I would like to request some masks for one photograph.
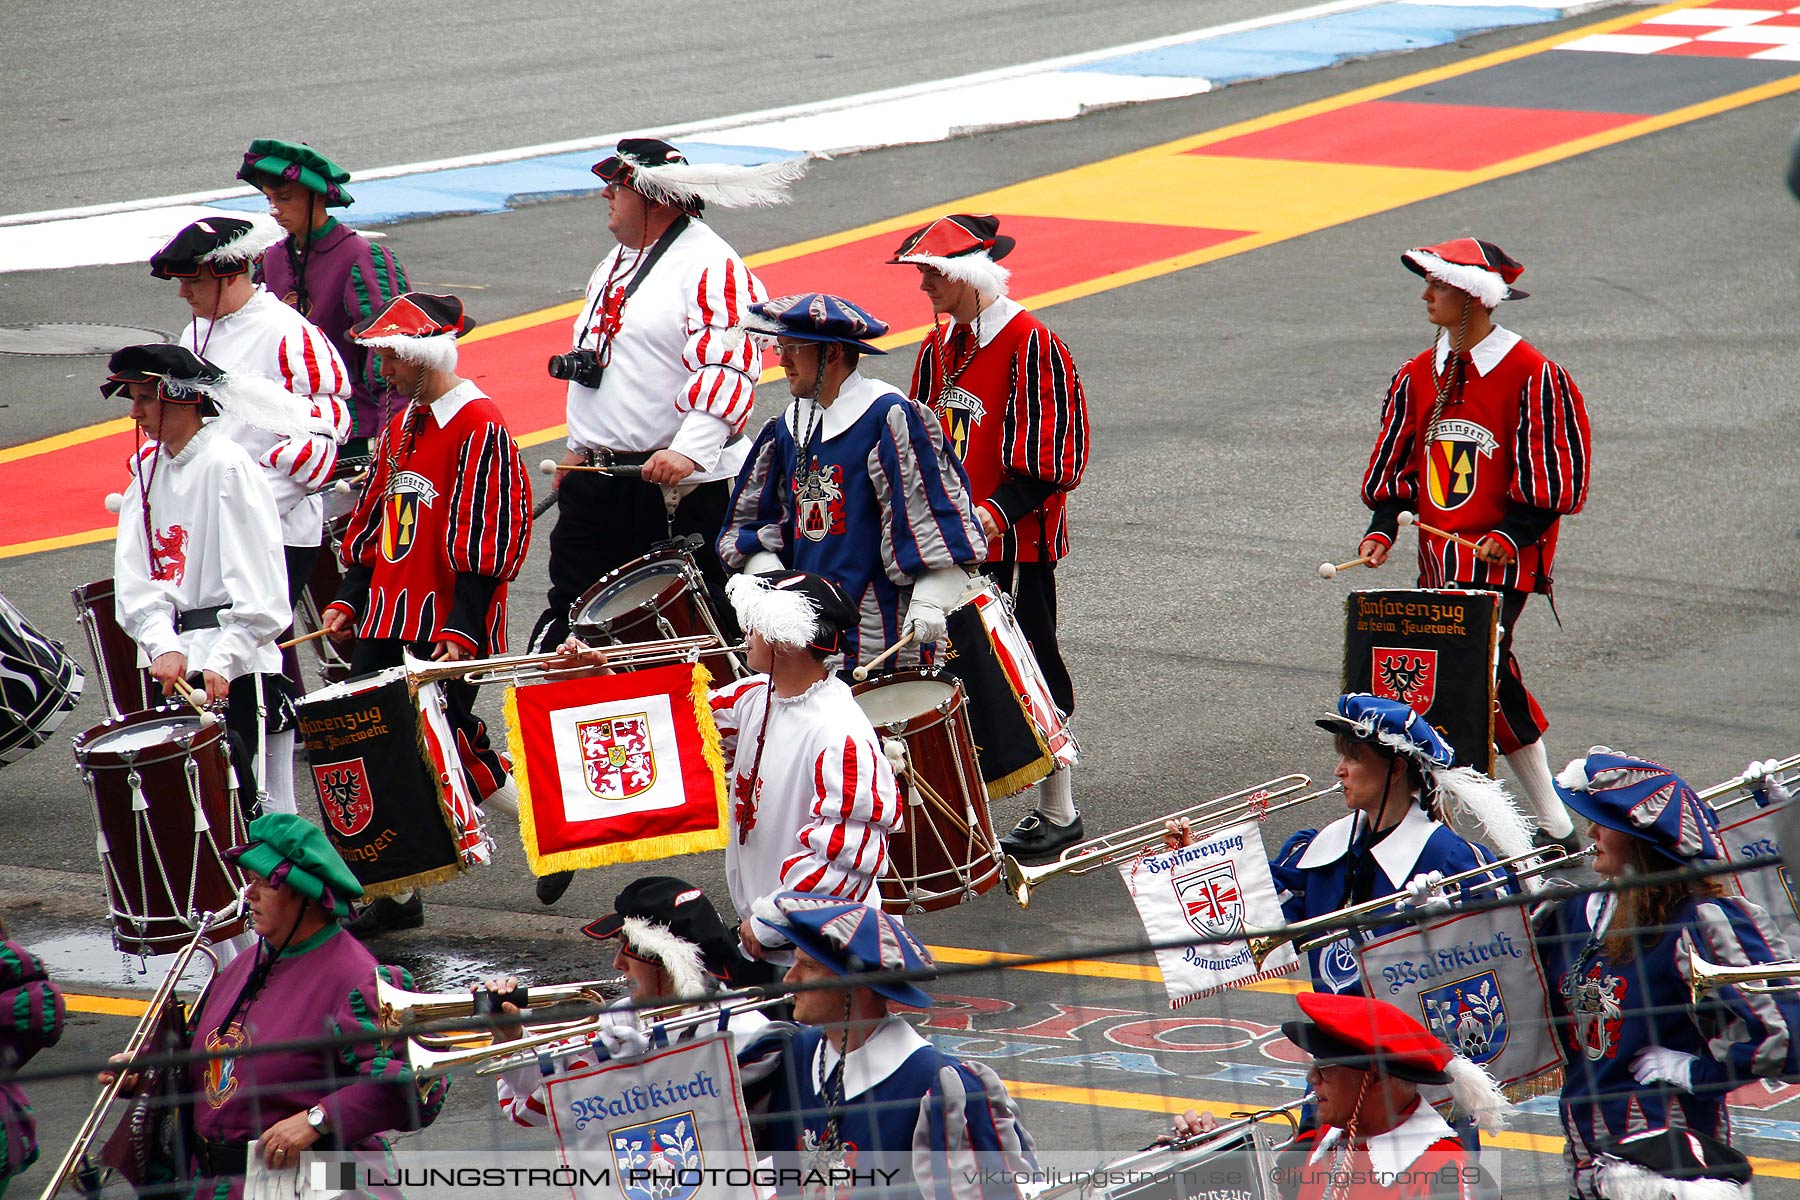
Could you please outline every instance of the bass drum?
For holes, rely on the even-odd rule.
[[[0,766],[12,763],[47,740],[79,701],[86,681],[81,669],[61,644],[38,633],[6,598],[0,595]]]
[[[999,851],[988,810],[987,794],[969,725],[966,698],[960,682],[949,674],[917,670],[892,673],[853,687],[853,696],[885,743],[895,738],[905,747],[899,782],[907,803],[904,829],[889,838],[889,872],[880,879],[883,909],[894,914],[939,910],[959,905],[991,889],[1000,878]]]
[[[163,703],[162,689],[140,665],[138,647],[116,621],[114,581],[107,578],[73,589],[71,596],[99,674],[107,715],[114,719],[155,707]]]

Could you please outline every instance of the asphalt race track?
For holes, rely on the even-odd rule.
[[[1800,211],[1781,182],[1797,110],[1790,96],[1762,101],[1041,310],[1075,352],[1092,406],[1093,462],[1070,507],[1074,553],[1060,572],[1061,627],[1079,698],[1077,800],[1094,834],[1295,770],[1326,780],[1334,760],[1313,721],[1337,694],[1346,583],[1317,580],[1317,563],[1352,558],[1365,518],[1356,495],[1388,376],[1430,337],[1401,249],[1472,233],[1524,260],[1531,299],[1499,315],[1571,371],[1589,403],[1597,459],[1588,509],[1564,523],[1556,574],[1559,625],[1541,599],[1529,606],[1518,637],[1526,677],[1551,717],[1552,767],[1599,743],[1662,760],[1700,787],[1735,774],[1748,759],[1795,753],[1800,529],[1793,464],[1800,433],[1794,263]],[[1147,958],[1080,963],[1061,973],[1010,970],[949,981],[927,1028],[1014,1083],[1039,1141],[1103,1158],[1137,1148],[1188,1102],[1260,1105],[1294,1099],[1303,1067],[1274,1029],[1295,1010],[1283,982],[1200,1001],[1173,1015]],[[717,213],[713,224],[747,256],[1106,159],[1579,27],[1602,15],[1030,129],[819,162],[785,210]],[[171,127],[228,86],[198,70],[165,93],[129,74],[137,93],[70,97],[81,130],[58,146],[31,110],[19,174],[0,186],[0,208],[16,211],[210,187],[228,177],[247,137],[279,131],[279,104],[204,130]],[[70,992],[119,994],[155,985],[104,945],[89,803],[61,736],[0,776],[0,901],[16,938],[62,954]],[[372,124],[338,97],[322,108],[318,143],[353,163],[404,162],[458,149],[515,145],[668,117],[642,103],[684,26],[668,16],[631,30],[616,103],[597,115],[515,122],[509,66],[542,50],[513,41],[464,87],[425,52],[370,97],[426,111]],[[377,956],[406,962],[434,990],[499,971],[563,981],[610,973],[576,926],[608,908],[629,869],[585,873],[554,910],[536,904],[513,826],[501,824],[499,863],[428,894],[426,929],[381,940]],[[486,322],[574,299],[606,243],[601,201],[577,200],[388,229],[418,289],[455,292]],[[807,97],[980,68],[942,5],[834,37],[757,17],[734,35],[769,68],[730,92],[707,78],[671,91],[698,116],[798,98],[792,58],[834,53]],[[970,906],[913,921],[934,947],[1019,954],[1070,952],[1089,960],[1141,933],[1125,887],[1108,871],[1047,884],[1026,913],[996,890]],[[143,266],[0,275],[0,321],[106,321],[175,332],[186,310]],[[0,357],[0,442],[14,444],[123,415],[98,397],[103,359]],[[80,646],[68,590],[110,574],[110,543],[0,560],[0,589],[47,634]],[[1800,1121],[1796,1086],[1760,1098],[1742,1148],[1760,1159],[1760,1194],[1795,1195]],[[1509,1195],[1563,1195],[1554,1118],[1534,1114],[1500,1142]],[[482,1081],[465,1080],[425,1145],[543,1146],[499,1122]],[[1105,37],[1118,42],[1249,14],[1239,4],[1108,9]],[[37,1067],[93,1060],[122,1046],[130,1022],[89,1008]],[[1014,5],[1048,12],[1009,58],[1085,49],[1071,32],[1103,22],[1083,4]],[[52,1162],[93,1094],[88,1084],[62,1079],[32,1089]],[[521,640],[542,600],[546,541],[514,588],[512,635]],[[1138,203],[1128,171],[1082,213],[1097,221]],[[1271,818],[1267,843],[1336,815],[1324,804]],[[937,54],[930,72],[890,51],[916,24]],[[722,897],[721,858],[667,864]],[[911,347],[865,367],[904,387]],[[1412,574],[1392,565],[1353,584],[1407,587]],[[48,121],[51,64],[37,60],[18,84],[38,78]],[[62,733],[97,724],[100,704],[90,695]],[[106,153],[128,166],[129,186],[94,171]],[[929,316],[922,297],[912,311],[879,314],[908,329]],[[205,153],[220,161],[212,176],[174,159]],[[578,37],[557,46],[565,62],[595,48]],[[1018,799],[995,807],[997,828],[1024,812]],[[761,412],[774,413],[786,388],[765,384]],[[532,86],[567,89],[569,75],[550,72]]]

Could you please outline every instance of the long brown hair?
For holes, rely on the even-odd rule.
[[[1725,894],[1715,878],[1703,878],[1623,890],[1618,894],[1616,907],[1605,942],[1607,953],[1615,962],[1632,961],[1642,939],[1652,941],[1660,937],[1676,909],[1689,898],[1716,898]],[[1653,853],[1646,841],[1632,836],[1629,845],[1626,872],[1621,878],[1665,871],[1676,865],[1666,857]]]

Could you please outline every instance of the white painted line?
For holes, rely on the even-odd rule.
[[[1800,26],[1757,25],[1714,30],[1698,36],[1700,41],[1760,44],[1776,46],[1800,44]]]
[[[1686,37],[1670,37],[1624,34],[1601,34],[1579,38],[1561,45],[1556,49],[1647,55],[1687,43],[1694,39]]]
[[[1642,23],[1646,26],[1664,24],[1691,26],[1736,26],[1752,24],[1782,15],[1781,10],[1760,10],[1701,7],[1653,16]]]
[[[1777,61],[1800,61],[1800,45],[1789,44],[1775,47],[1754,53],[1747,57],[1752,60]]]

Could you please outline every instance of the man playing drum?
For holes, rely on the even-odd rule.
[[[356,635],[351,674],[358,676],[401,664],[404,652],[452,661],[505,652],[507,586],[524,563],[531,534],[529,484],[515,444],[495,404],[475,384],[456,375],[458,335],[474,327],[456,296],[407,292],[351,331],[351,337],[380,354],[383,378],[412,401],[382,430],[367,488],[349,521],[343,542],[344,584],[321,621],[334,640]],[[473,712],[475,685],[452,679],[443,687],[459,756],[473,795],[485,800],[509,784],[507,764],[490,745],[485,724]],[[352,926],[358,936],[423,924],[422,902],[416,894],[399,901],[382,897],[369,905]]]
[[[726,566],[752,575],[785,567],[819,574],[839,584],[859,612],[844,644],[848,664],[868,663],[909,632],[915,644],[895,655],[896,666],[931,660],[928,648],[944,636],[946,615],[969,588],[969,568],[981,563],[986,543],[970,503],[968,482],[932,416],[917,403],[857,370],[861,355],[886,353],[869,342],[889,327],[856,305],[837,296],[809,293],[752,305],[745,328],[774,338],[794,401],[763,427],[735,484],[718,551]]]
[[[986,545],[984,572],[1010,595],[1017,622],[1029,641],[1053,701],[1066,717],[1076,705],[1072,682],[1056,641],[1055,566],[1069,551],[1066,497],[1080,482],[1088,457],[1089,425],[1084,391],[1069,348],[1040,321],[1007,295],[1008,271],[997,262],[1014,248],[1015,239],[1000,234],[993,216],[958,214],[942,217],[905,238],[890,263],[917,267],[935,316],[949,316],[949,330],[938,324],[919,349],[910,394],[938,415],[954,452],[966,469]],[[1010,855],[1028,861],[1050,857],[1085,837],[1073,797],[1072,768],[1064,764],[1040,783],[1037,804],[1000,843]]]
[[[1551,575],[1561,517],[1581,511],[1587,496],[1592,457],[1584,398],[1567,371],[1492,318],[1499,303],[1528,295],[1512,286],[1525,268],[1488,241],[1462,238],[1402,253],[1402,264],[1425,279],[1425,316],[1437,329],[1433,346],[1403,365],[1389,384],[1379,431],[1364,479],[1362,499],[1373,515],[1358,552],[1375,568],[1387,561],[1401,511],[1412,510],[1423,524],[1457,537],[1419,528],[1419,587],[1473,587],[1500,594],[1502,632],[1496,681],[1496,741],[1534,810],[1542,839],[1572,850],[1579,844],[1571,820],[1554,788],[1543,741],[1548,719],[1523,683],[1513,646],[1515,627],[1531,594],[1553,596]]]
[[[858,616],[838,585],[818,575],[783,571],[731,579],[727,587],[739,624],[747,635],[749,665],[755,674],[711,693],[711,707],[729,765],[731,835],[726,848],[727,879],[745,950],[754,957],[789,957],[776,929],[753,918],[769,915],[775,893],[795,888],[857,901],[872,896],[887,859],[889,835],[902,827],[903,807],[893,769],[874,729],[845,682],[828,668]],[[603,664],[604,653],[572,640],[564,645],[572,662]],[[775,972],[747,972],[743,982],[762,982]]]
[[[125,347],[112,355],[103,396],[128,394],[139,435],[150,440],[131,460],[132,480],[122,499],[114,559],[117,621],[140,650],[165,696],[174,695],[196,671],[205,700],[227,702],[226,726],[237,745],[241,774],[261,746],[267,749],[239,797],[248,812],[255,795],[266,810],[293,813],[293,727],[281,711],[280,654],[272,644],[291,619],[279,516],[269,484],[246,450],[202,418],[233,407],[237,396],[255,391],[255,381],[230,376],[181,346],[154,344]]]

